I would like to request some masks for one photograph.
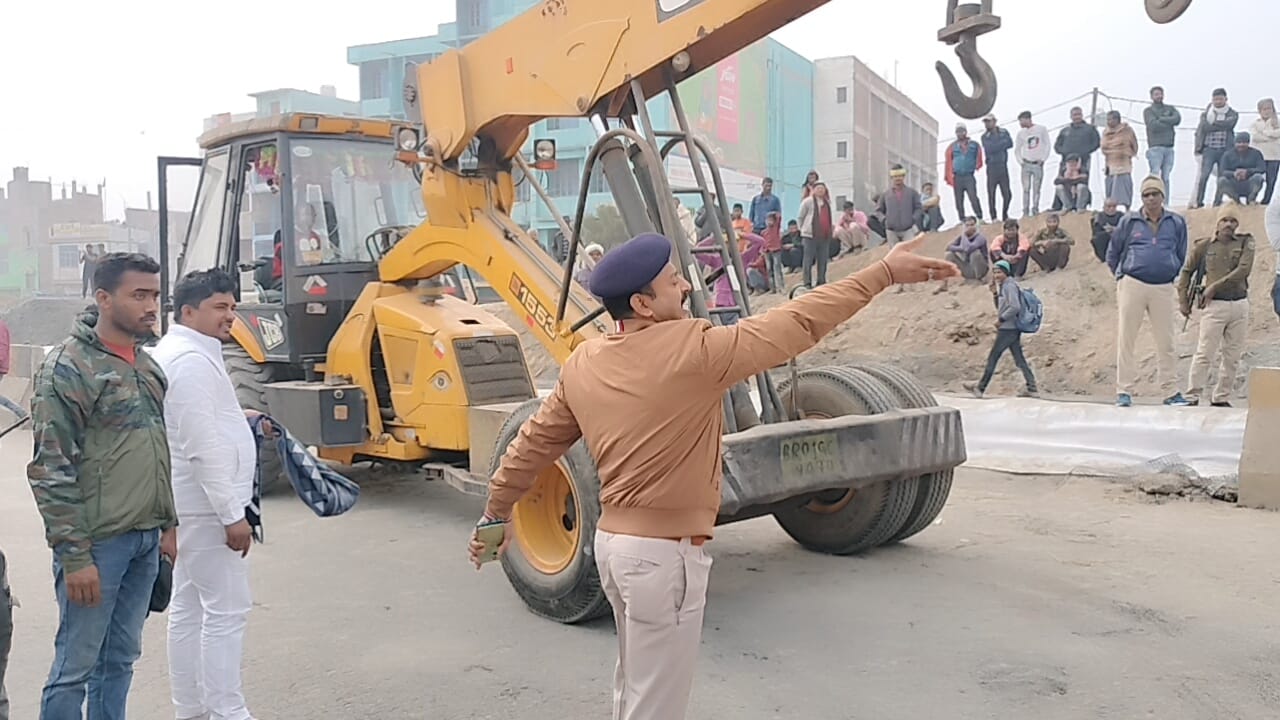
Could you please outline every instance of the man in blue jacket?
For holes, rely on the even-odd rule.
[[[1180,273],[1188,252],[1188,232],[1185,219],[1164,207],[1165,189],[1160,177],[1148,176],[1141,185],[1142,208],[1126,215],[1113,233],[1106,256],[1108,265],[1117,280],[1118,322],[1117,365],[1117,406],[1129,407],[1139,378],[1135,350],[1136,337],[1144,318],[1149,318],[1157,352],[1158,372],[1157,381],[1163,393],[1176,386],[1173,328],[1176,295],[1174,283]],[[1189,403],[1175,390],[1164,397],[1165,405],[1185,405]]]
[[[986,174],[989,205],[992,220],[996,220],[996,190],[1000,190],[1003,200],[1003,211],[1000,219],[1009,220],[1009,208],[1012,197],[1008,167],[1008,154],[1014,144],[1010,133],[998,125],[996,118],[993,114],[988,114],[984,119],[985,131],[981,138],[982,145],[986,158],[987,169]]]
[[[976,173],[983,166],[983,155],[981,145],[970,139],[964,122],[956,125],[956,141],[948,146],[945,151],[945,179],[954,189],[957,216],[962,219],[968,216],[964,208],[964,201],[966,194],[973,209],[972,215],[980,221],[983,217],[981,205],[977,194]],[[994,217],[994,207],[992,211]]]
[[[748,216],[756,234],[761,234],[766,227],[769,213],[777,213],[780,217],[782,214],[782,207],[779,197],[772,193],[774,179],[767,177],[763,179],[761,192],[752,199]]]

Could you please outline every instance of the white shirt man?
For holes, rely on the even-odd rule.
[[[1022,169],[1021,180],[1023,191],[1023,216],[1027,217],[1038,214],[1045,162],[1049,159],[1052,146],[1048,131],[1044,126],[1034,123],[1030,112],[1024,111],[1019,116],[1020,129],[1015,140],[1014,154]]]
[[[256,440],[237,400],[220,352],[223,341],[229,340],[235,305],[235,285],[230,275],[218,269],[188,274],[175,287],[173,295],[177,323],[163,336],[152,353],[169,380],[165,403],[166,426],[172,459],[172,485],[179,518],[178,541],[181,550],[174,568],[168,632],[171,689],[177,719],[204,718],[211,720],[252,720],[242,693],[240,672],[244,629],[251,604],[247,557],[253,534],[245,510],[252,499],[256,462]]]

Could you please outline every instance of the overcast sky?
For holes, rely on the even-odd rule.
[[[383,0],[374,6],[344,6],[340,14],[307,3],[224,0],[196,8],[185,2],[138,0],[119,2],[68,0],[19,4],[20,10],[7,9],[0,46],[0,93],[7,111],[0,115],[0,183],[9,180],[12,166],[29,165],[34,178],[94,185],[104,180],[107,216],[119,217],[126,202],[139,207],[155,186],[156,155],[194,155],[204,116],[253,109],[248,93],[284,86],[317,91],[322,84],[335,84],[341,97],[358,98],[357,70],[345,62],[348,45],[435,34],[437,25],[452,20],[454,3],[443,0]],[[1204,106],[1213,87],[1226,86],[1234,108],[1252,112],[1259,97],[1280,95],[1275,48],[1280,3],[1265,0],[1195,0],[1187,14],[1173,25],[1159,26],[1146,19],[1141,0],[996,1],[1005,27],[980,39],[980,49],[998,72],[1000,93],[995,112],[1003,124],[1014,120],[1019,110],[1048,108],[1098,87],[1113,96],[1144,99],[1151,84],[1164,85],[1170,103]],[[949,135],[957,119],[947,108],[933,64],[941,58],[960,71],[952,51],[935,40],[945,11],[945,0],[837,0],[774,33],[776,38],[809,58],[854,54],[893,81],[895,61],[898,85],[938,119],[942,136]],[[1185,202],[1195,178],[1189,144],[1195,113],[1185,113],[1172,192],[1175,201]],[[1067,120],[1067,106],[1037,118],[1051,128]],[[1116,103],[1124,114],[1141,119],[1141,105]]]

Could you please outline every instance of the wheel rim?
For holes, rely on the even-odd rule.
[[[841,490],[830,490],[819,494],[805,504],[804,509],[817,514],[834,514],[840,512],[852,502],[855,492],[853,488]],[[801,411],[802,419],[831,419],[831,416],[825,413],[817,412]]]
[[[571,481],[562,464],[558,462],[539,474],[532,488],[515,506],[512,518],[517,542],[532,567],[543,574],[554,574],[562,571],[572,562],[578,551],[581,540],[580,513]]]

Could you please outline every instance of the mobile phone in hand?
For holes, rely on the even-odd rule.
[[[479,563],[486,563],[498,559],[499,548],[505,537],[506,522],[496,521],[498,522],[487,523],[477,526],[476,531],[477,539],[484,545],[484,549],[479,558]]]

